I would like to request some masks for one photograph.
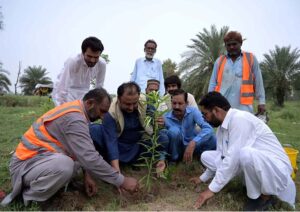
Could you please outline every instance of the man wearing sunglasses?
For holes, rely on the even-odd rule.
[[[157,47],[157,43],[153,40],[147,40],[144,46],[145,57],[140,58],[136,60],[135,64],[134,69],[131,76],[131,81],[133,81],[137,83],[140,87],[143,92],[146,88],[147,84],[147,80],[152,79],[158,80],[160,82],[159,91],[159,92],[161,96],[165,94],[164,82],[164,78],[163,73],[161,61],[155,58],[154,57]]]
[[[242,51],[241,48],[243,41],[241,34],[236,31],[230,31],[225,35],[224,40],[225,46],[227,51],[227,55],[221,55],[215,63],[209,85],[208,91],[215,91],[219,92],[227,98],[233,108],[251,112],[254,113],[253,105],[254,97],[256,98],[258,102],[257,115],[265,113],[265,94],[262,76],[258,61],[252,53]]]

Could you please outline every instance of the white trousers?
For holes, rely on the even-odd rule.
[[[252,199],[257,199],[261,194],[268,195],[274,195],[283,201],[287,202],[294,207],[296,194],[296,188],[294,183],[290,175],[288,167],[281,161],[256,149],[249,147],[245,147],[241,149],[239,156],[240,166],[240,171],[244,177],[244,181],[247,189],[247,196]],[[217,151],[206,151],[202,154],[201,159],[202,163],[212,172],[216,172],[218,168],[222,164],[221,153]]]

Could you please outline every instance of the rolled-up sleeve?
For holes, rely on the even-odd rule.
[[[199,110],[195,108],[193,111],[193,115],[194,119],[197,124],[201,129],[201,130],[193,140],[198,143],[200,143],[208,141],[214,133],[213,129],[203,118],[202,114]]]

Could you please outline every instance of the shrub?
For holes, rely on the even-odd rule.
[[[30,96],[12,95],[2,95],[4,96],[0,96],[0,106],[11,107],[36,107],[41,105],[45,103],[48,104],[47,102],[51,101],[52,100],[48,97],[42,96]]]

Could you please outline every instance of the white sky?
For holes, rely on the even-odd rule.
[[[49,72],[48,76],[54,81],[62,68],[65,60],[69,57],[74,56],[81,52],[81,44],[84,38],[91,36],[95,36],[102,40],[105,48],[103,53],[108,54],[111,61],[107,66],[107,71],[104,86],[110,93],[116,93],[117,87],[122,83],[129,80],[136,58],[144,56],[143,47],[144,42],[150,38],[156,40],[158,47],[156,57],[162,61],[169,58],[178,64],[182,60],[181,54],[188,50],[187,45],[191,44],[191,39],[205,28],[209,30],[211,25],[215,24],[218,30],[223,26],[229,26],[230,30],[237,30],[247,39],[242,48],[255,54],[260,61],[263,59],[263,54],[275,49],[275,45],[284,46],[291,45],[292,49],[300,47],[300,0],[253,0],[249,1],[235,0],[154,0],[150,1],[144,0],[15,0],[0,0],[1,9],[4,19],[4,30],[0,31],[0,60],[3,64],[3,68],[10,72],[9,77],[13,85],[16,80],[19,61],[22,61],[22,70],[29,66],[40,65]],[[12,85],[11,90],[15,91]]]

